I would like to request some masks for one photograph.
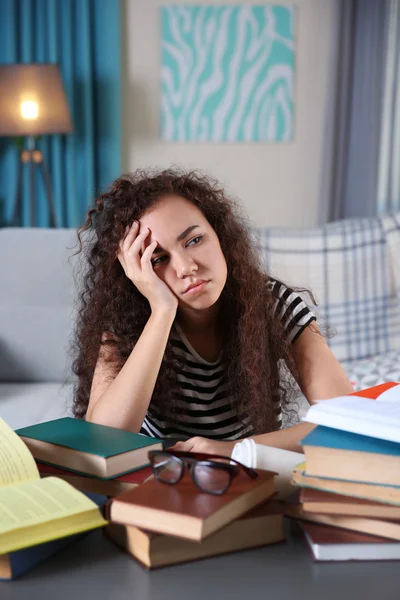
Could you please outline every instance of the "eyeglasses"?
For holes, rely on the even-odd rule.
[[[185,469],[188,468],[193,481],[200,490],[207,493],[219,495],[227,491],[233,479],[242,471],[251,479],[255,479],[259,476],[256,471],[230,458],[222,456],[202,453],[175,451],[169,450],[155,450],[147,452],[152,467],[153,473],[156,479],[163,483],[170,484],[176,484],[182,479]]]

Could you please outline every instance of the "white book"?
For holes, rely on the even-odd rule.
[[[398,542],[380,538],[369,535],[351,531],[347,531],[336,528],[313,523],[301,522],[300,525],[304,532],[306,541],[314,557],[318,561],[346,561],[361,560],[365,561],[396,560],[400,560],[400,543]]]
[[[375,400],[358,396],[342,396],[327,400],[319,400],[311,406],[302,420],[306,422],[385,440],[400,443],[400,383],[379,395]]]

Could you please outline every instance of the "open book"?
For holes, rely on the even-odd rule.
[[[63,480],[51,476],[41,480],[35,461],[27,447],[18,435],[0,418],[0,556],[18,550],[93,529],[108,524],[103,518],[97,505],[85,495]]]
[[[400,383],[390,382],[347,396],[339,397],[328,400],[321,400],[312,405],[302,420],[311,423],[389,441],[400,443]]]

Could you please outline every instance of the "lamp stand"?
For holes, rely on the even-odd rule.
[[[35,136],[28,136],[27,141],[27,148],[20,151],[19,161],[16,197],[12,222],[14,226],[21,220],[22,196],[22,186],[24,166],[27,165],[29,168],[30,207],[30,225],[35,227],[36,221],[35,184],[34,176],[35,174],[35,168],[38,168],[42,175],[45,187],[50,218],[50,227],[56,227],[56,218],[50,177],[47,169],[44,163],[42,152],[35,148]]]

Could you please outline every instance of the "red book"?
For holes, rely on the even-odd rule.
[[[395,382],[385,382],[387,383],[380,384],[366,389],[355,392],[349,395],[353,396],[357,396],[374,400],[376,400],[381,394],[394,387],[400,385],[399,383]]]
[[[198,541],[202,540],[230,523],[259,504],[264,502],[274,494],[274,472],[258,470],[258,478],[252,479],[241,471],[225,493],[216,495],[200,491],[186,471],[178,484],[169,485],[153,479],[111,501],[110,506],[110,521],[124,525],[137,527],[160,533]]]
[[[383,560],[400,560],[400,543],[398,542],[366,534],[358,533],[312,523],[302,523],[301,526],[305,535],[306,542],[311,551],[313,558],[317,561],[333,561],[368,560],[372,561]]]
[[[113,497],[118,495],[125,491],[130,490],[147,480],[153,477],[151,466],[141,468],[113,479],[103,479],[78,473],[36,461],[39,472],[41,477],[54,476],[58,477],[68,482],[76,488],[82,491],[96,493]]]

